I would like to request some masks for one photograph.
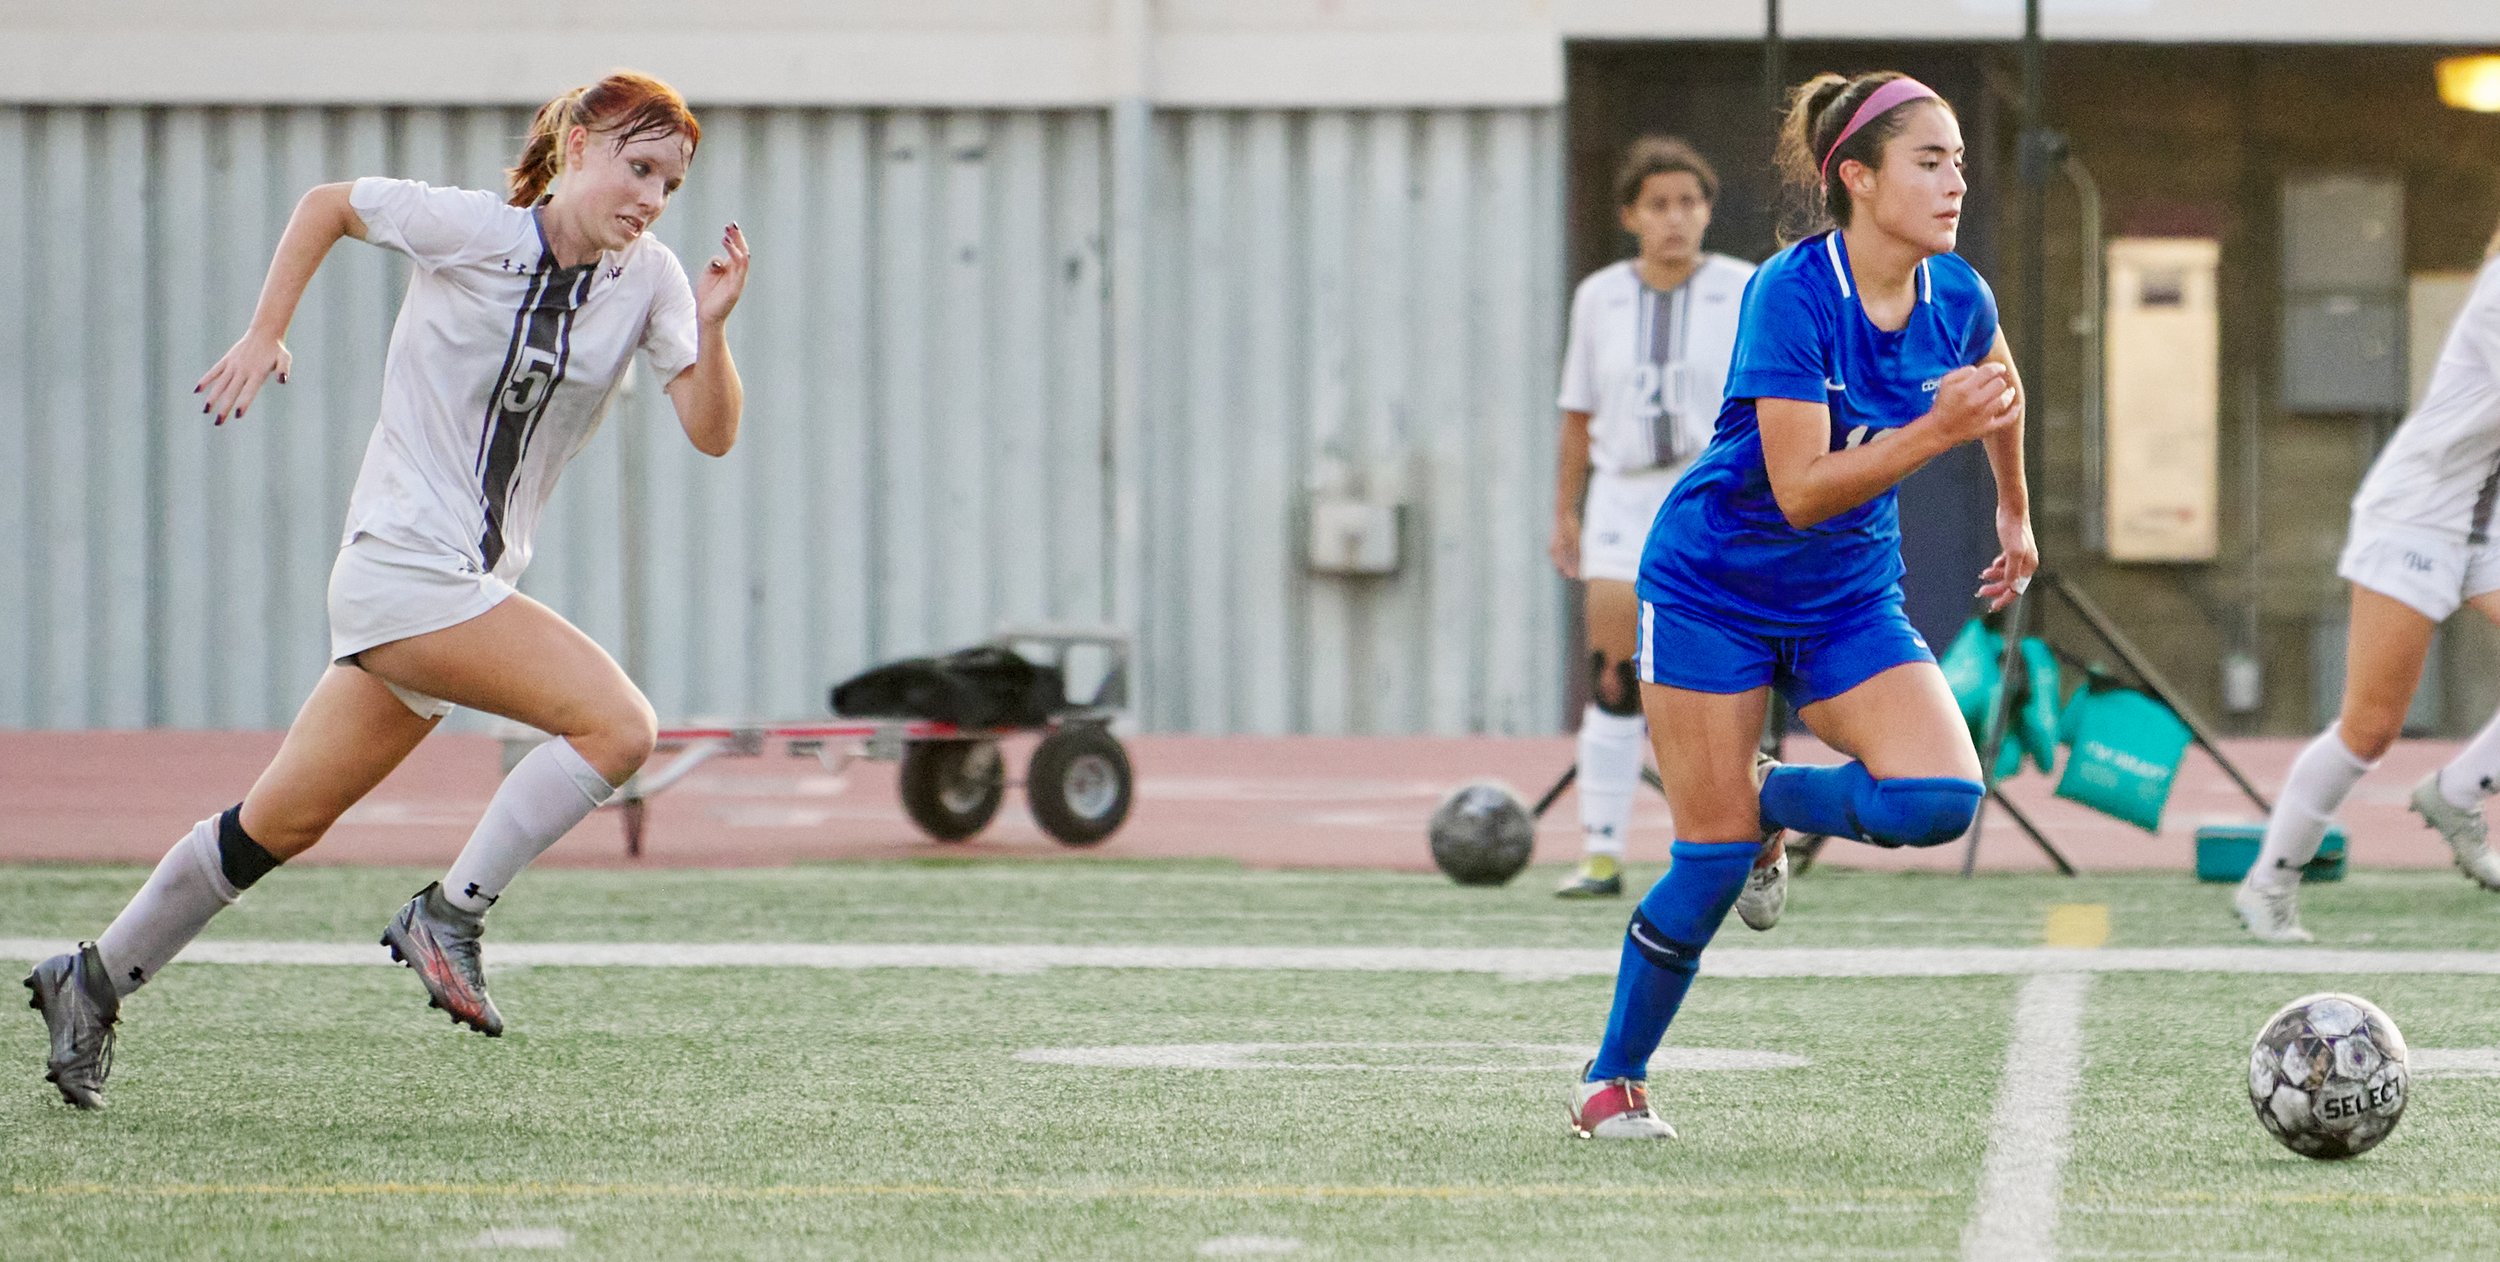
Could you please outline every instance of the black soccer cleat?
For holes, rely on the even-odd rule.
[[[44,1014],[50,1036],[46,1077],[72,1107],[91,1110],[103,1109],[105,1083],[110,1072],[120,997],[93,942],[85,942],[76,952],[57,955],[40,963],[23,981],[31,993],[30,1006]]]
[[[437,882],[416,894],[388,924],[381,939],[393,958],[414,970],[429,993],[429,1006],[446,1011],[455,1023],[466,1025],[490,1037],[500,1037],[504,1024],[486,990],[479,947],[483,917],[451,905],[442,895]]]

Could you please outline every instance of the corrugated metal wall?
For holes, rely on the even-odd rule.
[[[754,238],[759,265],[731,333],[750,399],[740,449],[718,462],[692,451],[652,382],[637,382],[558,492],[527,587],[625,655],[664,716],[806,714],[829,681],[873,661],[974,641],[1002,622],[1104,622],[1111,613],[1110,477],[1140,477],[1147,507],[1141,675],[1148,728],[1208,731],[1549,731],[1559,718],[1562,626],[1542,555],[1561,292],[1558,127],[1551,111],[1188,112],[1158,118],[1143,464],[1114,461],[1106,415],[1106,125],[1098,112],[708,110],[701,159],[659,231],[696,269],[733,216]],[[222,430],[200,421],[190,385],[242,330],[285,215],[307,186],[367,172],[494,187],[528,120],[506,109],[7,109],[0,111],[0,656],[0,726],[278,727],[286,723],[327,656],[323,591],[346,494],[366,440],[403,267],[388,253],[344,242],[315,280],[291,329],[292,379]],[[1388,579],[1315,578],[1301,564],[1306,489],[1332,470],[1406,487],[1405,566]]]

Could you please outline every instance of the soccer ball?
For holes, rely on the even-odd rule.
[[[2275,1014],[2262,1029],[2252,1049],[2248,1083],[2251,1101],[2265,1129],[2298,1155],[2319,1159],[2343,1159],[2368,1151],[2389,1135],[2405,1109],[2409,1084],[2408,1049],[2393,1020],[2371,1003],[2352,995],[2322,992],[2295,1000]]]
[[[1534,817],[1509,787],[1490,780],[1470,783],[1452,792],[1436,807],[1429,824],[1430,851],[1437,866],[1455,881],[1465,885],[1503,885],[1527,865],[1533,843]]]

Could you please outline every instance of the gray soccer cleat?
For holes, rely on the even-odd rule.
[[[2268,943],[2306,943],[2314,941],[2314,936],[2301,925],[2298,914],[2296,884],[2277,890],[2243,882],[2236,888],[2232,901],[2233,908],[2253,936]]]
[[[46,1079],[55,1085],[66,1102],[81,1109],[103,1109],[105,1082],[110,1072],[120,998],[94,943],[86,942],[75,952],[54,956],[39,964],[23,982],[33,994],[29,1005],[43,1013],[50,1033]]]
[[[2459,807],[2449,802],[2439,788],[2439,773],[2434,771],[2416,786],[2409,797],[2410,808],[2443,837],[2452,852],[2455,864],[2465,875],[2487,889],[2500,891],[2500,856],[2494,856],[2487,845],[2488,823],[2480,806]]]
[[[1777,924],[1784,910],[1790,868],[1785,851],[1771,864],[1755,868],[1749,873],[1734,906],[1739,917],[1748,927],[1757,931],[1769,930]],[[1757,794],[1770,771],[1782,765],[1767,754],[1757,753],[1753,770]],[[1765,825],[1762,842],[1766,847],[1774,843],[1785,829]]]
[[[428,885],[408,902],[385,928],[381,942],[390,948],[392,958],[414,970],[430,994],[430,1006],[445,1010],[456,1023],[467,1025],[490,1037],[500,1037],[504,1025],[486,990],[479,945],[484,917],[456,907],[441,895],[439,882]]]
[[[1771,864],[1750,871],[1734,905],[1734,910],[1748,927],[1757,931],[1767,931],[1777,924],[1784,910],[1789,874],[1789,859],[1784,853]]]

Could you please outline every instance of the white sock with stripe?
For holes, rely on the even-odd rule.
[[[444,898],[461,909],[482,914],[520,872],[615,791],[563,738],[552,739],[534,749],[515,766],[491,800],[474,833],[441,881]]]
[[[2301,751],[2290,768],[2265,831],[2261,852],[2246,879],[2251,885],[2280,890],[2299,882],[2302,866],[2315,857],[2333,815],[2360,779],[2376,764],[2362,759],[2341,741],[2339,726],[2331,726]]]
[[[2451,805],[2465,809],[2475,808],[2500,785],[2500,715],[2495,715],[2438,773],[2439,792]]]
[[[217,816],[200,822],[168,851],[139,891],[95,941],[119,993],[126,996],[154,977],[186,947],[214,916],[241,897],[225,877],[219,852]]]
[[[1592,704],[1586,708],[1578,735],[1578,771],[1576,785],[1586,853],[1623,856],[1633,800],[1637,792],[1647,730],[1642,716],[1611,714]]]

